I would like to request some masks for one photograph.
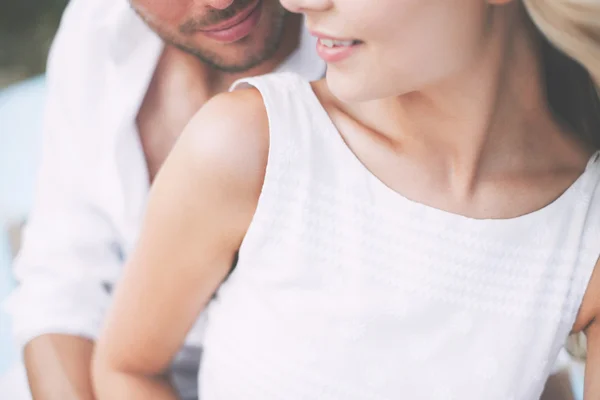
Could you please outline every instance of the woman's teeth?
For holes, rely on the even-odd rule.
[[[354,40],[341,40],[323,39],[319,39],[319,42],[324,46],[329,48],[340,47],[349,47],[358,43],[358,41]]]

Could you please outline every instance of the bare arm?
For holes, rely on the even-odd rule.
[[[93,369],[94,384],[99,400],[175,399],[175,395],[161,376],[167,368],[195,320],[229,272],[236,252],[250,223],[262,186],[268,150],[268,130],[266,114],[259,93],[252,90],[219,96],[208,103],[190,123],[156,179],[150,196],[145,220],[138,244],[127,263],[122,281],[118,285],[105,330],[98,343]]]
[[[600,399],[600,320],[595,320],[586,332],[587,340],[587,358],[585,374],[585,385],[584,400],[593,400]]]
[[[584,298],[578,319],[574,332],[585,332],[587,340],[587,351],[585,377],[584,400],[595,400],[600,399],[600,258],[597,263]]]
[[[94,400],[90,372],[93,343],[86,339],[74,336],[47,334],[39,337],[31,341],[25,348],[24,357],[29,382],[33,398],[37,400]]]

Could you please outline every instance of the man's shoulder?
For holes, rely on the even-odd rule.
[[[126,0],[71,0],[64,12],[48,58],[48,73],[52,79],[57,76],[79,84],[69,86],[78,87],[85,86],[88,81],[93,80],[97,82],[104,80],[109,72],[111,65],[117,65],[124,60],[117,57],[124,53],[128,55],[132,54],[137,41],[142,41],[153,35],[130,7]],[[124,42],[129,48],[122,50]]]
[[[129,112],[123,105],[131,105],[146,88],[145,75],[152,73],[153,66],[152,55],[160,51],[161,42],[150,31],[128,5],[127,0],[71,0],[64,13],[49,55],[46,75],[48,104],[55,107],[55,114],[61,114],[77,137],[97,136],[95,130],[103,130],[103,136],[110,135],[110,122]],[[146,46],[150,51],[135,51],[137,46]],[[132,68],[132,61],[136,63]]]
[[[94,40],[102,40],[102,36],[95,35],[112,28],[116,30],[117,26],[113,23],[118,21],[125,15],[134,13],[127,5],[126,0],[71,0],[66,7],[60,22],[59,28],[55,40],[61,40],[61,43],[77,44],[84,43],[91,38],[88,36],[94,36]],[[89,49],[90,51],[99,49]]]

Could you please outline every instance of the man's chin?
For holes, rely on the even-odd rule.
[[[187,46],[179,45],[175,43],[171,43],[171,45],[186,53],[195,57],[204,64],[217,71],[228,73],[242,73],[257,67],[271,58],[276,51],[269,52],[265,51],[253,52],[253,54],[248,54],[248,49],[232,49],[228,52],[219,52],[201,51]]]
[[[228,73],[242,73],[259,66],[276,55],[281,45],[284,33],[283,28],[283,24],[284,18],[281,16],[279,23],[269,29],[262,28],[235,42],[226,44],[206,43],[204,47],[199,44],[175,40],[163,37],[163,41],[185,52],[194,56],[202,62],[215,70]]]

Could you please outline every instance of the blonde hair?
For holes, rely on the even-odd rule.
[[[562,120],[596,148],[600,147],[600,0],[522,0],[532,21],[542,35],[542,54],[546,79],[546,86],[550,107]],[[583,333],[570,335],[565,345],[566,350],[577,360],[585,361],[587,354],[586,338]]]
[[[600,0],[522,0],[530,17],[542,36],[542,53],[546,78],[546,85],[549,103],[555,114],[591,144],[595,148],[600,148]]]

